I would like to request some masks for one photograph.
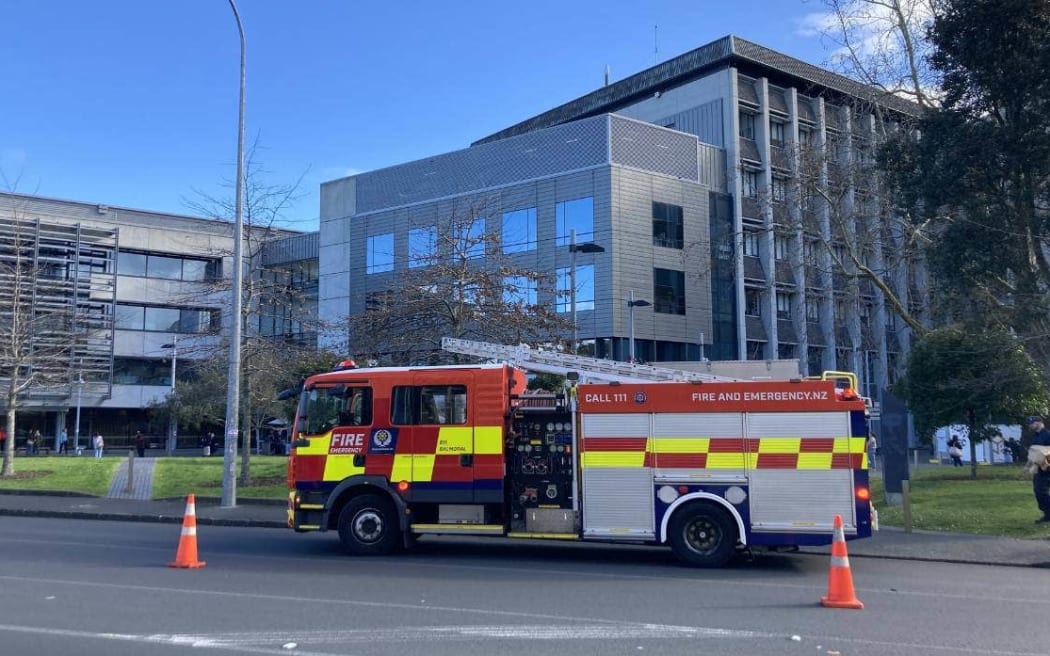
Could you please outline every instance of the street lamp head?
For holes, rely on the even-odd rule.
[[[629,307],[647,307],[653,305],[649,301],[642,299],[635,300],[629,300],[627,303]]]
[[[598,253],[605,252],[605,248],[592,242],[587,243],[579,244],[570,244],[569,248],[570,252],[591,253]]]
[[[175,344],[171,343],[161,344],[161,348],[174,348],[175,346]]]

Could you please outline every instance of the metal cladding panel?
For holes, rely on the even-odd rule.
[[[853,490],[853,471],[848,469],[810,470],[803,472],[792,470],[758,469],[750,473],[750,514],[753,529],[802,532],[832,531],[835,514],[841,515],[847,529],[856,529],[855,506]]]
[[[654,533],[654,507],[652,470],[648,468],[605,468],[585,470],[582,475],[583,489],[583,523],[585,536],[652,537]]]
[[[582,415],[582,434],[587,437],[645,437],[649,435],[650,424],[649,415],[644,413],[637,413],[633,414]]]
[[[699,182],[698,159],[698,140],[694,135],[663,128],[644,122],[612,115],[610,125],[611,161],[617,164],[695,182]]]
[[[850,436],[850,414],[846,412],[798,412],[780,413],[773,412],[769,413],[749,413],[747,417],[747,437],[776,437],[844,438]]]
[[[743,434],[743,415],[739,413],[659,413],[654,415],[653,422],[653,437],[733,437],[740,438]]]

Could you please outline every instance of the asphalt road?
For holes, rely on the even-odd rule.
[[[827,585],[828,559],[809,555],[767,555],[716,572],[681,568],[666,550],[615,546],[433,538],[421,541],[411,553],[359,560],[341,555],[334,535],[300,535],[277,529],[200,527],[198,543],[204,570],[175,570],[164,565],[174,557],[180,529],[174,525],[4,517],[0,519],[0,649],[5,656],[55,654],[168,654],[207,651],[252,654],[348,654],[366,656],[608,655],[631,654],[911,654],[1046,654],[1045,639],[1036,629],[1050,612],[1050,573],[1041,570],[854,558],[852,575],[865,610],[831,610],[818,605]]]

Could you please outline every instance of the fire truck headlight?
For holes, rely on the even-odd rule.
[[[660,488],[657,493],[658,498],[665,504],[670,504],[679,497],[679,492],[674,487],[665,485]]]

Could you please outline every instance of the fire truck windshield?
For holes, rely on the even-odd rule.
[[[300,398],[298,413],[297,431],[302,434],[313,435],[324,433],[337,425],[340,410],[343,403],[344,390],[341,385],[337,387],[315,388],[307,390]]]

